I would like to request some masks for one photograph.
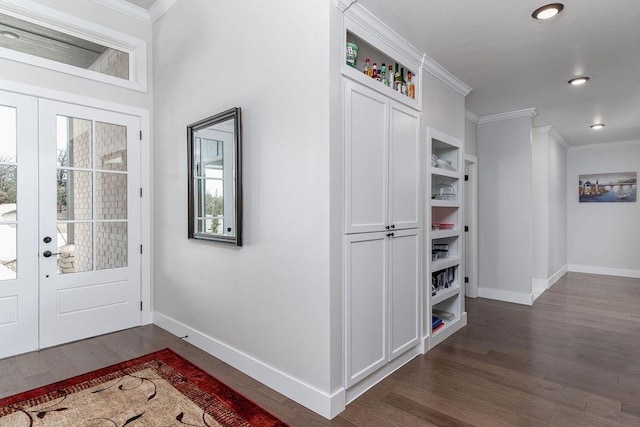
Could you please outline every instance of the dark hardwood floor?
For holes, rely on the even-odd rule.
[[[640,279],[632,279],[568,273],[530,307],[482,299],[467,300],[468,326],[425,355],[416,358],[355,401],[331,423],[191,345],[154,326],[145,326],[11,358],[0,360],[0,398],[9,395],[168,347],[207,371],[293,426],[492,426],[602,426],[625,425],[640,426]]]

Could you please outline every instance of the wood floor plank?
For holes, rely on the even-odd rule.
[[[519,305],[484,299],[466,299],[468,325],[425,355],[417,357],[354,401],[335,419],[327,420],[199,349],[156,326],[150,325],[0,360],[0,398],[169,347],[292,426],[387,427],[458,425],[490,427],[521,426],[640,426],[640,280],[569,272],[531,306]]]

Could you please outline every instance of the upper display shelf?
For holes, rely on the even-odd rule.
[[[351,32],[347,31],[347,39],[345,53],[345,64],[350,67],[362,73],[377,82],[378,84],[386,86],[390,89],[414,100],[416,99],[416,89],[417,83],[416,72],[379,51],[364,40]]]

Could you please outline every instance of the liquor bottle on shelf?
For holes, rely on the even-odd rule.
[[[383,63],[381,64],[380,73],[380,80],[383,84],[387,85],[386,68],[385,63]]]
[[[407,79],[407,89],[408,95],[411,99],[415,99],[415,85],[413,81],[413,74],[409,71],[408,70]]]
[[[399,92],[401,89],[401,83],[402,79],[400,73],[400,68],[399,68],[397,63],[396,62],[394,70],[395,68],[394,82],[393,89]]]
[[[367,76],[372,77],[372,69],[370,63],[370,59],[366,57],[364,69],[363,71]]]
[[[387,79],[385,83],[387,86],[392,87],[394,78],[393,68],[391,64],[390,63],[387,67],[387,74],[386,72]]]
[[[372,73],[371,77],[375,78],[373,79],[377,78],[378,72],[377,63],[374,62],[372,68]]]
[[[402,94],[407,95],[407,84],[404,75],[404,68],[401,68],[401,83],[400,90],[399,90]]]

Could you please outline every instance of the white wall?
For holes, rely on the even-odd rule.
[[[566,192],[567,152],[568,144],[550,126],[534,128],[533,133],[532,155],[533,179],[532,183],[533,207],[532,217],[533,221],[533,261],[532,284],[534,299],[557,281],[567,271],[566,250],[567,233],[566,226],[567,207]]]
[[[465,153],[472,155],[477,156],[477,126],[478,126],[476,122],[465,118]]]
[[[423,128],[432,127],[438,130],[461,140],[465,141],[465,106],[464,101],[465,97],[457,92],[437,78],[428,72],[423,72],[423,78],[422,82],[423,90],[422,94],[423,106],[422,104],[423,111],[422,116]]]
[[[578,175],[583,174],[619,172],[640,172],[640,141],[571,147],[568,154],[567,190],[568,196],[568,260],[569,270],[636,277],[640,277],[640,202],[630,203],[578,203]]]
[[[330,2],[286,0],[275,2],[190,0],[178,2],[154,24],[155,116],[155,310],[164,323],[174,320],[230,351],[217,356],[232,354],[241,365],[245,359],[274,371],[270,386],[277,388],[278,378],[286,377],[325,394],[330,391],[331,311],[329,281],[329,202],[329,56]],[[187,191],[186,125],[234,106],[242,107],[243,133],[244,247],[234,248],[187,239]]]
[[[516,118],[478,124],[479,193],[479,296],[530,304],[532,269],[532,162],[531,145],[532,117],[520,117]]]
[[[141,92],[80,77],[66,74],[10,60],[0,58],[0,79],[3,79],[78,95],[87,96],[92,98],[150,110],[153,103],[151,87],[152,83],[151,49],[152,31],[152,25],[89,1],[59,0],[35,0],[34,3],[62,12],[139,39],[148,42],[147,55],[148,63],[147,70],[148,88],[147,93]]]
[[[549,140],[549,151],[548,155],[549,171],[549,192],[548,196],[549,216],[548,233],[549,231],[548,250],[548,269],[546,275],[546,279],[557,280],[567,268],[567,188],[565,184],[567,173],[567,159],[568,155],[567,146],[562,143],[556,135],[551,134]]]

